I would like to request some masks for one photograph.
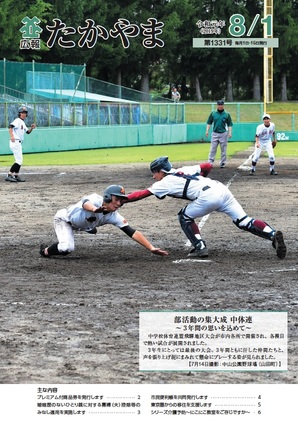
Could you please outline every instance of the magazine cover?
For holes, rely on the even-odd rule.
[[[8,0],[1,3],[0,87],[1,91],[0,118],[1,227],[0,388],[2,420],[24,419],[147,420],[173,417],[185,420],[234,419],[269,421],[274,417],[294,421],[297,386],[297,245],[298,173],[297,166],[298,112],[295,74],[297,59],[298,10],[296,2],[270,1],[216,1],[209,0],[125,1],[104,0],[15,2]]]

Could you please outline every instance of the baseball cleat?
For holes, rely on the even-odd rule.
[[[255,171],[253,170],[251,170],[249,174],[249,175],[254,176],[255,175]]]
[[[26,180],[25,179],[18,177],[20,176],[15,176],[15,180],[18,182],[25,182]]]
[[[45,244],[41,244],[40,246],[40,250],[39,253],[42,257],[49,258],[50,256],[51,255],[46,255],[44,251],[47,246]]]
[[[86,231],[87,233],[92,234],[96,234],[97,233],[97,229],[95,226],[93,229]]]
[[[193,258],[202,257],[208,257],[208,251],[207,247],[202,248],[204,249],[192,249],[188,255],[186,256],[189,257]]]
[[[281,259],[285,258],[286,254],[286,246],[284,241],[283,234],[281,231],[276,231],[275,236],[272,243],[273,246],[276,250],[277,257],[278,257]]]
[[[16,178],[12,175],[9,174],[5,179],[5,181],[16,182],[17,182]]]
[[[273,168],[270,172],[270,175],[278,175],[278,174]]]

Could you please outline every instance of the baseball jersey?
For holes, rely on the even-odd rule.
[[[95,193],[83,197],[80,201],[75,204],[70,206],[66,209],[62,209],[56,213],[56,217],[58,217],[70,223],[74,230],[83,231],[88,231],[94,228],[107,224],[111,224],[118,227],[118,228],[122,228],[128,225],[128,222],[117,211],[105,213],[96,213],[83,209],[83,204],[88,201],[92,203],[97,207],[101,207],[103,203],[103,198],[99,195]]]
[[[167,196],[178,198],[182,198],[187,199],[191,201],[197,199],[200,194],[200,191],[209,186],[210,187],[213,185],[218,184],[218,182],[207,177],[199,176],[200,168],[199,164],[194,166],[186,167],[182,167],[176,170],[172,170],[168,175],[161,180],[154,183],[148,190],[153,194],[160,199],[162,199]]]
[[[213,131],[217,133],[223,133],[227,131],[228,127],[232,127],[233,125],[232,119],[229,113],[228,113],[224,110],[222,111],[215,111],[210,114],[207,121],[208,126],[213,124]]]
[[[10,126],[14,126],[11,128],[13,129],[13,133],[15,140],[19,140],[19,141],[23,142],[24,138],[24,134],[28,131],[28,129],[23,119],[19,118],[14,119],[12,123],[10,123]]]
[[[272,138],[275,131],[275,124],[271,122],[270,121],[270,125],[268,127],[263,123],[257,126],[256,132],[256,136],[259,138],[260,142],[265,143],[270,140],[270,142]]]

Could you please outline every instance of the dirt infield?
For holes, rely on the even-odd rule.
[[[237,155],[225,169],[213,168],[212,177],[230,185],[231,190],[249,215],[262,219],[284,232],[289,254],[284,260],[279,260],[269,242],[237,229],[229,218],[222,214],[211,214],[201,230],[208,246],[210,263],[187,262],[176,265],[174,261],[185,258],[189,250],[177,219],[177,214],[184,202],[168,198],[160,201],[153,197],[122,207],[121,212],[133,227],[141,230],[155,245],[166,249],[170,253],[168,257],[153,256],[112,225],[103,227],[96,236],[83,233],[76,236],[76,250],[68,257],[44,259],[39,256],[40,242],[54,242],[53,217],[57,210],[75,202],[84,195],[95,191],[101,194],[109,184],[123,184],[127,192],[148,187],[152,180],[147,164],[118,166],[24,168],[26,183],[11,183],[3,181],[6,168],[1,168],[1,230],[0,383],[86,383],[90,384],[117,383],[297,383],[298,351],[297,285],[298,179],[297,160],[278,160],[278,177],[269,176],[267,159],[260,160],[256,177],[250,177],[247,171],[237,169],[248,156]],[[288,372],[140,372],[138,363],[139,315],[140,310],[275,310],[288,312]]]

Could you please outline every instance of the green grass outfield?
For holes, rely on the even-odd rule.
[[[123,164],[146,162],[150,162],[157,157],[167,155],[172,162],[195,161],[205,161],[207,160],[210,147],[210,143],[189,143],[185,144],[176,144],[149,146],[142,146],[119,148],[113,148],[90,150],[85,150],[28,154],[24,154],[24,166],[30,166],[80,165]],[[298,152],[297,142],[278,142],[275,152],[277,157],[298,157]],[[228,148],[228,157],[231,158],[235,153],[247,150],[253,146],[253,142],[230,142]],[[0,166],[11,166],[13,162],[13,155],[2,155],[0,158]],[[220,153],[218,147],[217,156],[218,158]]]

